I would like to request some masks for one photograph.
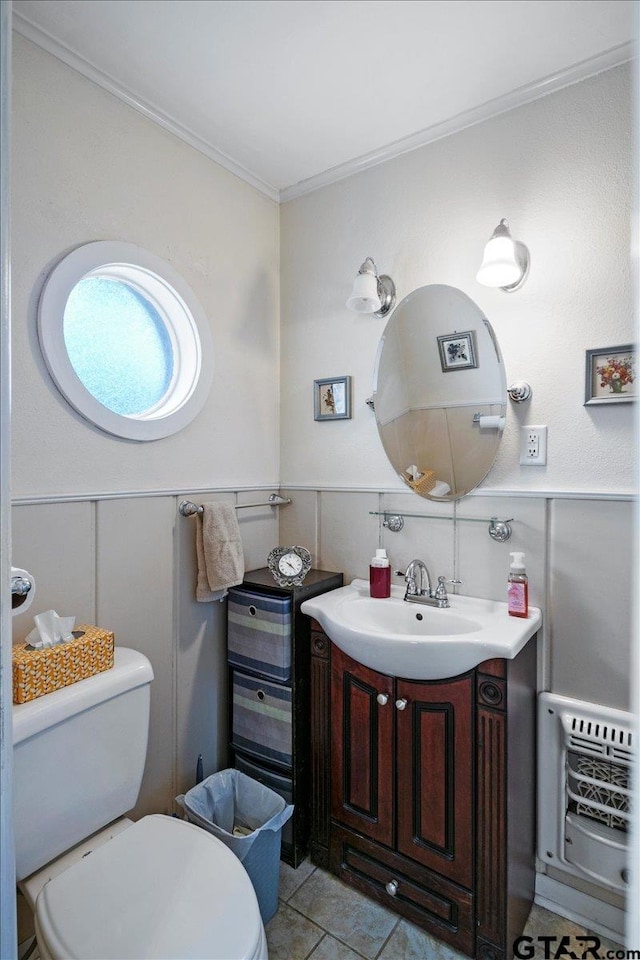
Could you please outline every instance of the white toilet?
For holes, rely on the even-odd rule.
[[[43,960],[199,960],[267,960],[266,939],[254,890],[243,866],[222,842],[195,825],[164,815],[150,815],[135,823],[121,816],[136,804],[146,757],[152,666],[144,655],[126,648],[115,648],[115,668],[14,708],[14,809],[18,882],[34,910],[38,946]]]

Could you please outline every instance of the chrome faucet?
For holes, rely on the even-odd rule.
[[[405,580],[407,584],[404,600],[434,606],[441,608],[446,608],[450,606],[445,585],[445,576],[438,577],[438,585],[433,592],[430,574],[424,562],[418,559],[413,559],[408,566],[405,575]]]

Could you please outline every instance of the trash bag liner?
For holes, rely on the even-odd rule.
[[[263,830],[279,831],[293,813],[294,806],[286,804],[285,800],[269,788],[259,783],[240,771],[233,769],[227,769],[214,774],[192,788],[183,796],[176,798],[185,811],[189,821],[199,825],[217,835],[242,862]],[[245,836],[233,836],[234,826],[247,827],[251,832]]]

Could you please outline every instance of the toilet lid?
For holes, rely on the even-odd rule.
[[[236,857],[221,841],[197,826],[163,815],[147,816],[47,883],[36,901],[36,924],[51,956],[68,960],[146,960],[152,958],[166,960],[242,960],[253,957],[261,941],[262,925],[257,900],[248,875]]]

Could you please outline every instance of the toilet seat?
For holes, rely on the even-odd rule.
[[[35,916],[37,938],[43,960],[175,960],[267,960],[266,944],[256,896],[246,871],[227,847],[211,834],[185,821],[161,815],[145,817],[48,882],[37,897]]]

